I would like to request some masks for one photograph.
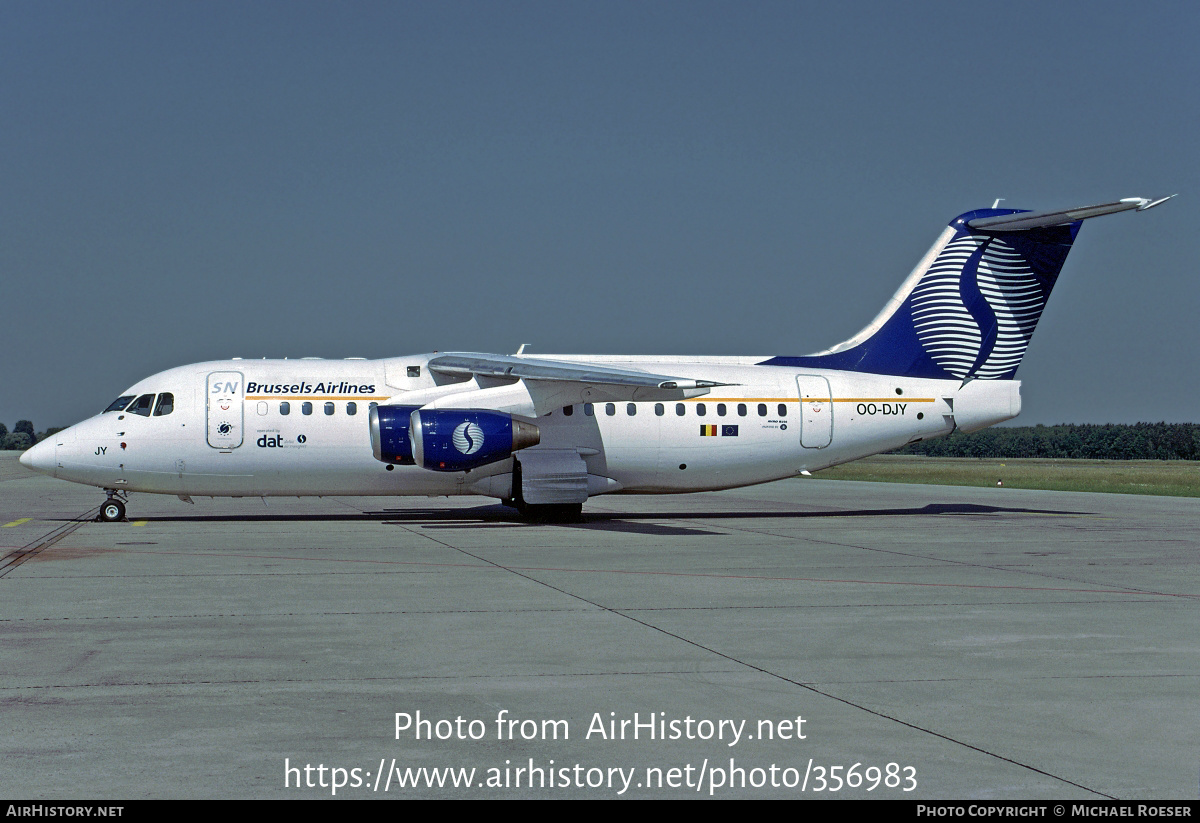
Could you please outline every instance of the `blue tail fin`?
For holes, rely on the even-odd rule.
[[[955,218],[876,319],[851,339],[828,350],[806,357],[774,357],[763,364],[843,370],[912,377],[944,379],[1013,379],[1084,218],[1131,209],[1143,210],[1162,201],[1131,198],[1114,203],[1059,212],[1038,213],[1001,209],[982,209]]]

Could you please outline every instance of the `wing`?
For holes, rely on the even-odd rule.
[[[389,400],[390,405],[422,405],[430,408],[489,409],[532,417],[537,417],[564,406],[587,402],[677,400],[706,394],[711,388],[728,384],[710,380],[540,358],[474,353],[445,353],[428,360],[427,368],[439,376],[464,379],[460,382],[398,395]]]
[[[526,379],[557,382],[571,382],[637,388],[671,390],[708,389],[726,384],[712,381],[661,375],[632,370],[534,358],[476,353],[449,353],[432,358],[427,366],[431,371],[454,376]]]

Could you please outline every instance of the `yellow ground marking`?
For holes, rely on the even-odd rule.
[[[137,527],[146,525],[148,521],[146,520],[138,520],[130,524],[134,527]]]
[[[21,518],[4,524],[0,527],[7,528],[19,526],[30,521],[33,518]]]

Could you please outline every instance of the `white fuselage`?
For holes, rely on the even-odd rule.
[[[193,496],[358,495],[434,495],[479,494],[510,498],[512,457],[466,472],[438,472],[411,465],[387,465],[373,458],[368,421],[370,404],[404,404],[407,392],[439,393],[436,379],[425,366],[433,354],[379,360],[237,360],[202,363],[163,371],[132,386],[125,395],[172,395],[170,413],[105,412],[83,421],[38,444],[34,467],[60,478],[108,489]],[[552,355],[556,361],[703,377],[729,384],[681,401],[609,400],[598,390],[592,403],[576,403],[539,416],[540,448],[575,450],[587,464],[588,492],[668,493],[721,489],[767,482],[853,460],[958,429],[970,431],[1014,417],[1021,408],[1017,381],[949,381],[752,365],[763,358],[592,357]],[[474,387],[442,381],[443,389]]]

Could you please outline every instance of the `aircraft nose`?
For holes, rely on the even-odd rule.
[[[52,436],[28,449],[20,455],[19,462],[28,469],[47,474],[53,474],[56,467],[56,459],[55,448],[56,438]]]

